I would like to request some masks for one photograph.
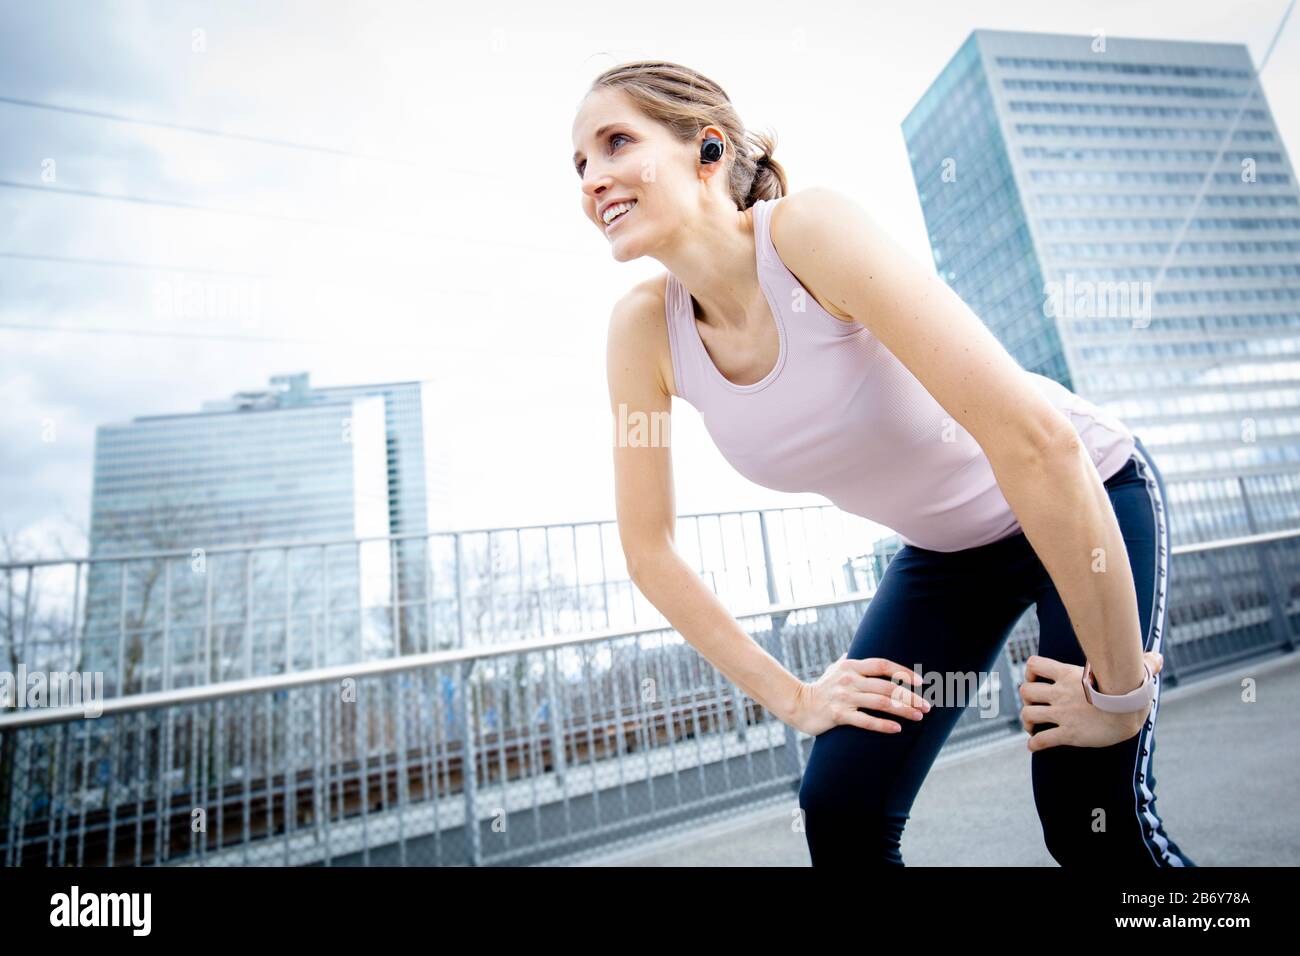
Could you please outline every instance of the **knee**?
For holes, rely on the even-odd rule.
[[[1055,862],[1062,867],[1098,864],[1106,851],[1109,808],[1091,808],[1078,801],[1061,799],[1049,801],[1036,792],[1038,814],[1045,847]]]
[[[1153,860],[1141,831],[1143,827],[1133,821],[1123,807],[1108,808],[1108,819],[1097,816],[1101,808],[1094,808],[1090,814],[1080,807],[1072,814],[1040,815],[1046,849],[1059,866],[1073,868],[1104,867],[1110,869],[1127,869],[1152,865]]]
[[[1086,845],[1077,834],[1069,834],[1061,826],[1049,824],[1044,820],[1042,828],[1045,847],[1054,861],[1061,867],[1074,867],[1084,865],[1090,862],[1096,862],[1094,856],[1081,850]]]
[[[887,812],[881,794],[870,790],[859,790],[825,774],[804,774],[798,794],[802,820],[813,866],[836,864],[902,866],[901,835],[907,815]]]

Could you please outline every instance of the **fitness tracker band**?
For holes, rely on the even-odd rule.
[[[1103,694],[1095,687],[1095,678],[1091,670],[1090,662],[1086,662],[1082,678],[1085,698],[1094,706],[1103,711],[1114,713],[1128,713],[1142,711],[1149,707],[1153,700],[1155,691],[1154,676],[1148,664],[1143,660],[1145,679],[1139,687],[1122,695],[1111,695]]]

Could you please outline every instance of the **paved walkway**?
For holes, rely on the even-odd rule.
[[[1163,690],[1158,718],[1156,764],[1158,808],[1170,836],[1201,866],[1300,866],[1300,653],[1237,666],[1191,685]],[[942,753],[921,789],[902,838],[902,855],[908,865],[1056,866],[1044,846],[1030,786],[1030,758],[1024,734],[962,751]],[[636,849],[586,861],[583,865],[638,866],[809,866],[805,837],[791,828],[798,800],[793,796],[733,820],[674,835]],[[1244,679],[1255,679],[1256,702],[1242,702]]]

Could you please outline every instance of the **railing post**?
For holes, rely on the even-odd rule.
[[[774,604],[779,603],[779,597],[771,558],[769,536],[765,511],[759,510],[759,514],[761,542],[768,599],[769,603]]]
[[[400,657],[403,653],[400,634],[400,586],[398,572],[398,551],[396,539],[389,538],[389,578],[391,606],[390,610],[394,657]]]
[[[125,663],[126,659],[126,614],[127,592],[127,561],[123,560],[121,566],[119,597],[119,626],[116,694],[121,697],[126,695],[125,681],[126,677]]]
[[[71,669],[80,671],[85,667],[84,647],[85,627],[85,617],[82,613],[82,624],[80,630],[77,623],[78,616],[81,611],[81,562],[74,562],[74,589],[71,619],[73,643]],[[89,583],[89,564],[86,568],[87,590]]]
[[[252,606],[254,598],[252,587],[252,550],[247,550],[245,554],[245,580],[244,584],[245,604],[244,636],[245,668],[244,677],[253,677],[252,618]]]
[[[553,762],[557,781],[564,789],[567,770],[567,758],[565,746],[565,734],[566,726],[565,711],[560,701],[555,674],[554,658],[559,653],[556,649],[546,653],[546,671],[547,691],[549,703],[548,714],[553,744]]]
[[[1257,545],[1261,570],[1268,591],[1272,622],[1272,630],[1281,648],[1288,653],[1294,650],[1294,640],[1289,619],[1286,612],[1286,604],[1282,598],[1282,587],[1274,566],[1272,545],[1266,542]],[[1249,496],[1247,492],[1244,476],[1238,475],[1237,480],[1245,509],[1249,532],[1253,535],[1260,533]]]
[[[285,572],[285,608],[284,612],[285,620],[285,647],[284,672],[289,673],[292,669],[292,598],[291,563],[290,550],[286,546],[284,550]]]
[[[803,771],[803,754],[797,730],[788,723],[783,722],[786,754],[786,766],[796,784],[801,780]],[[774,605],[780,602],[771,558],[766,513],[760,510],[759,515],[761,540],[767,591],[769,603]],[[786,670],[792,670],[788,662],[787,643],[783,628],[788,614],[771,615],[772,626],[771,631],[772,655]]]
[[[803,754],[797,731],[792,725],[783,721],[785,750],[786,754],[786,768],[796,785],[800,782],[803,772]],[[787,662],[790,656],[787,652],[787,641],[784,632],[784,626],[789,612],[771,615],[772,626],[771,631],[772,655],[786,670],[792,670]]]
[[[212,557],[205,555],[204,564],[204,602],[205,606],[204,617],[204,645],[205,671],[203,684],[217,682],[212,673],[213,657],[213,589],[212,580],[216,569],[211,563]]]
[[[454,536],[454,551],[456,586],[457,620],[457,647],[463,649],[465,645],[465,614],[464,591],[463,554],[462,535],[458,531]]]
[[[1013,728],[1019,725],[1019,699],[1014,677],[1011,670],[1005,643],[996,660],[995,667],[992,677],[996,679],[998,684],[997,691],[999,698],[999,707],[1002,713],[1006,714],[1006,721]]]
[[[332,627],[331,622],[331,614],[332,590],[330,579],[331,570],[329,565],[327,548],[322,547],[322,556],[324,583],[322,632],[320,649],[324,660],[330,660]]]
[[[172,577],[171,572],[171,561],[165,557],[163,558],[164,584],[163,635],[161,687],[165,690],[171,689],[171,634],[170,630]]]
[[[469,842],[471,863],[475,866],[482,866],[482,844],[477,815],[477,761],[475,739],[477,728],[471,679],[475,661],[460,663],[457,670],[459,689],[462,696],[461,709],[463,723],[462,734],[463,738],[462,785],[464,799],[465,829]]]
[[[425,562],[424,584],[425,596],[425,652],[432,652],[435,648],[434,638],[433,601],[432,597],[434,584],[433,565],[433,539],[431,535],[425,537],[423,554]]]
[[[1213,550],[1203,552],[1206,568],[1211,585],[1223,606],[1225,615],[1231,623],[1235,623],[1236,617],[1236,610],[1229,593],[1215,553]]]

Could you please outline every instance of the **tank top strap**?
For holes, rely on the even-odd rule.
[[[785,264],[775,245],[772,234],[772,219],[777,205],[788,197],[781,197],[756,201],[752,208],[757,267],[760,279],[776,299],[787,321],[786,328],[790,335],[819,343],[834,341],[846,336],[867,334],[865,327],[858,323],[838,319],[826,311]]]
[[[699,374],[699,363],[694,346],[699,337],[694,327],[695,320],[693,307],[688,291],[671,271],[667,275],[664,295],[665,309],[676,395],[692,405],[696,404],[692,397],[695,383],[704,380]]]
[[[783,197],[771,200],[761,199],[756,201],[752,207],[753,227],[760,264],[779,273],[784,271],[783,267],[771,236],[771,218],[774,207]]]

